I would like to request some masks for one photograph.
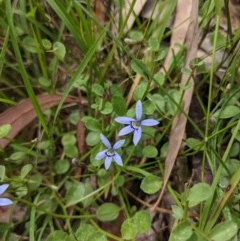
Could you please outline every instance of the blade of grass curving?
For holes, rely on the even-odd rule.
[[[0,76],[2,75],[2,71],[4,64],[4,60],[8,44],[9,36],[9,28],[7,28],[6,34],[4,40],[2,48],[0,55]]]
[[[19,43],[17,31],[13,21],[14,21],[13,10],[14,10],[11,5],[11,1],[7,0],[6,3],[6,15],[10,30],[10,35],[15,55],[18,65],[19,71],[21,75],[27,92],[37,114],[39,120],[44,130],[47,134],[48,136],[49,132],[44,116],[38,102],[27,73],[23,63],[20,50],[18,44]]]
[[[68,29],[72,34],[73,35],[82,51],[85,53],[87,52],[87,47],[83,40],[82,41],[81,35],[79,32],[79,28],[77,24],[77,23],[74,22],[73,19],[67,11],[68,8],[61,3],[61,1],[49,0],[47,0],[48,3],[56,13],[66,26]]]
[[[65,90],[60,101],[55,114],[53,124],[53,126],[55,122],[58,114],[64,102],[64,101],[73,87],[78,78],[84,70],[87,65],[90,61],[97,50],[99,46],[99,45],[106,34],[108,27],[107,25],[107,27],[103,29],[100,35],[88,51],[81,62],[81,63],[74,74],[72,78],[67,85]]]

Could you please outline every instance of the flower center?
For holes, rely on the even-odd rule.
[[[131,123],[131,127],[134,129],[138,129],[139,128],[141,124],[140,121],[132,121]]]
[[[114,156],[115,152],[113,148],[111,148],[106,151],[106,155],[110,157],[113,156]]]

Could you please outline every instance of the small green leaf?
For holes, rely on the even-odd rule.
[[[134,215],[133,219],[134,219],[137,226],[138,232],[139,233],[144,233],[148,231],[151,227],[151,217],[149,212],[145,210],[141,210],[139,211]]]
[[[51,81],[50,80],[43,77],[39,77],[38,80],[39,84],[44,87],[50,87],[51,85]]]
[[[240,112],[240,108],[236,106],[227,106],[220,112],[219,117],[219,118],[224,119],[230,118],[239,114]]]
[[[133,218],[129,218],[125,220],[121,227],[121,230],[122,238],[128,240],[135,240],[136,234],[137,236],[138,230],[137,225],[134,219]]]
[[[22,43],[24,48],[29,52],[32,53],[37,53],[39,48],[39,43],[36,41],[37,40],[29,36],[28,36],[24,38]]]
[[[28,186],[31,191],[33,191],[37,190],[40,185],[41,185],[42,181],[42,175],[40,174],[35,174],[31,176],[30,177],[28,181]]]
[[[145,146],[142,151],[143,155],[144,156],[149,158],[153,158],[157,156],[158,155],[158,151],[156,147],[155,146],[147,145],[149,146]]]
[[[82,120],[85,124],[87,129],[92,131],[101,132],[101,122],[98,120],[92,117],[86,116],[82,118]]]
[[[42,39],[42,44],[45,50],[50,50],[52,47],[52,43],[47,39]]]
[[[239,229],[238,230],[238,225],[234,222],[230,220],[223,222],[215,226],[211,232],[210,235],[211,240],[216,241],[227,241],[233,238],[237,233]]]
[[[32,164],[27,164],[24,166],[23,167],[21,170],[21,171],[20,175],[23,180],[29,173],[32,169],[33,168]]]
[[[156,85],[158,86],[162,86],[164,83],[165,79],[165,75],[163,73],[159,72],[155,74],[153,79]]]
[[[0,128],[0,138],[4,138],[3,137],[7,136],[7,135],[11,130],[12,128],[10,124],[3,124],[5,125],[1,125]]]
[[[0,182],[4,182],[3,181],[5,177],[5,167],[6,166],[0,165]]]
[[[148,68],[145,63],[141,60],[134,58],[136,59],[132,59],[131,63],[131,67],[133,71],[141,75],[142,76],[143,76],[149,73]]]
[[[100,138],[100,133],[98,132],[90,132],[87,134],[86,141],[87,145],[90,146],[95,146],[98,142],[99,144]]]
[[[112,221],[116,219],[118,217],[120,209],[116,204],[112,203],[105,203],[103,204],[97,208],[96,214],[97,218],[101,221]]]
[[[173,214],[172,214],[174,218],[179,220],[183,218],[184,216],[184,210],[182,208],[175,205],[172,205],[172,210]]]
[[[186,143],[186,145],[190,148],[194,150],[201,150],[202,148],[202,143],[199,139],[193,138],[187,138]]]
[[[53,45],[53,51],[55,55],[59,60],[63,61],[64,58],[66,53],[66,49],[64,45],[65,44],[63,44],[60,42],[55,42]]]
[[[199,183],[195,185],[189,190],[187,201],[188,199],[189,205],[189,207],[193,207],[197,205],[203,201],[207,200],[211,195],[212,191],[211,187],[208,184],[204,183]]]
[[[137,41],[141,41],[142,40],[144,36],[142,32],[133,30],[131,31],[129,31],[128,35],[132,40]]]
[[[62,174],[66,173],[69,169],[70,168],[70,164],[68,160],[62,159],[64,160],[57,160],[54,164],[54,168],[57,174]]]
[[[142,181],[140,186],[141,190],[148,194],[152,194],[156,193],[160,189],[162,185],[162,181],[158,176],[152,175],[146,175],[148,176],[144,177]]]
[[[103,233],[97,231],[95,227],[89,224],[82,224],[77,230],[75,234],[76,238],[80,241],[80,240],[85,241],[107,241],[107,239]]]
[[[113,108],[112,103],[108,102],[107,101],[104,105],[103,109],[100,111],[102,114],[106,115],[110,114],[113,110]]]
[[[94,93],[98,96],[102,97],[104,94],[104,88],[102,87],[103,86],[97,83],[94,83],[91,88],[92,92]]]
[[[76,182],[72,183],[68,185],[70,186],[65,187],[67,188],[66,196],[65,197],[67,205],[67,206],[71,206],[80,202],[83,198],[85,194],[85,187],[83,183],[81,182],[78,183]]]
[[[64,148],[64,153],[67,157],[74,158],[78,156],[78,151],[77,147],[73,144],[68,144],[70,145],[65,145]]]
[[[61,230],[56,230],[58,231],[54,231],[50,233],[50,234],[46,239],[46,241],[66,241],[68,237],[68,234]]]
[[[190,226],[189,222],[185,221],[179,224],[179,225],[175,227],[171,233],[169,240],[170,241],[187,241],[191,236],[193,232],[192,229],[191,224]]]
[[[126,103],[125,99],[121,96],[114,96],[112,99],[112,101],[113,109],[116,114],[116,115],[121,116],[125,115],[126,113]]]
[[[147,81],[142,81],[136,88],[134,92],[134,95],[133,96],[135,101],[140,100],[143,98],[148,88],[148,86],[149,86]]]
[[[64,134],[61,140],[63,146],[72,145],[74,145],[76,142],[76,138],[74,134],[70,133],[65,133],[67,134]]]

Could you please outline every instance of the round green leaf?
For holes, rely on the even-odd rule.
[[[234,237],[237,234],[238,230],[238,225],[234,222],[230,220],[223,222],[217,225],[213,229],[210,234],[210,236],[211,240],[216,241],[227,241]]]
[[[65,134],[64,134],[61,140],[63,146],[72,145],[74,145],[76,142],[76,137],[73,135],[75,134],[69,133]]]
[[[73,183],[71,183],[67,188],[66,196],[65,197],[67,204],[67,206],[70,206],[78,203],[82,201],[85,194],[85,187],[83,183],[79,182],[80,183],[75,182]]]
[[[57,160],[54,165],[54,168],[57,174],[62,174],[66,173],[69,169],[70,168],[70,164],[68,160],[62,159],[64,160]]]
[[[129,218],[125,220],[121,227],[121,230],[122,238],[128,240],[135,240],[136,234],[137,236],[138,230],[137,225],[134,219],[133,218]]]
[[[149,176],[144,177],[142,181],[140,186],[141,190],[148,194],[153,194],[157,192],[161,188],[162,184],[162,180],[158,177],[154,175],[147,175]]]
[[[92,131],[101,132],[101,122],[98,120],[92,117],[86,116],[87,117],[83,117],[82,120],[85,124],[87,129]]]
[[[191,225],[186,221],[184,221],[174,228],[169,239],[169,241],[187,241],[191,236],[193,232],[192,229]]]
[[[158,155],[158,151],[156,147],[155,146],[147,145],[149,146],[145,146],[142,151],[143,155],[143,156],[147,157],[152,158],[156,157]]]
[[[189,203],[189,207],[192,207],[197,205],[203,201],[207,200],[211,195],[212,191],[210,186],[208,184],[204,183],[199,183],[195,185],[189,190],[188,197],[187,199]]]
[[[108,102],[107,101],[104,105],[103,109],[101,111],[102,114],[106,115],[111,113],[113,109],[112,103]]]
[[[64,241],[68,238],[68,234],[61,230],[59,230],[55,231],[51,232],[51,233],[46,239],[46,241]]]
[[[66,53],[66,49],[64,45],[65,44],[63,44],[60,42],[55,42],[53,45],[53,51],[55,55],[59,60],[63,61],[64,58]]]
[[[11,125],[9,124],[3,124],[5,125],[1,125],[0,128],[0,138],[2,138],[6,136],[7,136],[7,135],[11,130]]]
[[[74,145],[68,145],[64,146],[64,153],[67,157],[74,158],[77,156],[78,156],[78,150],[76,146]]]
[[[42,44],[45,50],[50,50],[52,47],[52,43],[47,39],[42,39]]]
[[[86,141],[87,145],[90,146],[95,146],[98,142],[99,144],[100,138],[100,133],[98,132],[90,132],[87,134]]]
[[[5,173],[6,169],[5,171],[5,166],[1,165],[0,166],[0,182],[4,182],[3,181],[5,177]]]
[[[24,48],[29,52],[32,53],[37,53],[39,48],[39,44],[38,44],[37,40],[29,36],[28,36],[24,38],[22,43]]]
[[[101,221],[110,221],[114,220],[118,217],[120,209],[116,204],[112,203],[105,203],[103,204],[97,208],[96,214],[97,218]]]
[[[29,189],[33,191],[38,189],[42,182],[42,175],[40,174],[35,174],[31,176],[30,176],[28,181],[28,185]]]
[[[151,227],[151,217],[149,212],[145,210],[140,210],[142,211],[138,211],[134,216],[133,219],[134,219],[137,226],[138,232],[139,233],[144,233],[148,231]]]
[[[220,112],[219,117],[219,118],[224,119],[230,118],[239,114],[240,112],[240,108],[236,106],[227,106]]]
[[[96,94],[97,96],[101,96],[101,98],[104,94],[104,88],[102,87],[103,86],[97,83],[94,83],[91,88],[92,92]]]

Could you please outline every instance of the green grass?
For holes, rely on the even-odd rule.
[[[92,1],[47,0],[13,1],[0,1],[0,98],[2,115],[0,115],[0,138],[7,138],[7,125],[12,116],[26,122],[24,109],[17,113],[14,108],[19,102],[28,98],[34,111],[35,120],[14,137],[6,148],[1,150],[0,175],[1,183],[9,183],[10,187],[7,191],[14,203],[10,208],[7,222],[0,223],[0,240],[22,240],[37,241],[66,240],[70,241],[139,240],[143,232],[153,236],[156,241],[162,240],[233,241],[239,240],[240,212],[239,200],[240,162],[240,105],[239,64],[240,58],[238,42],[240,38],[239,29],[233,29],[227,1],[223,1],[228,16],[223,16],[221,1],[200,1],[199,12],[199,27],[202,37],[211,34],[212,47],[202,58],[193,60],[193,69],[187,70],[183,68],[186,58],[186,46],[179,46],[179,52],[174,54],[169,69],[161,70],[169,48],[171,34],[175,31],[171,26],[177,1],[161,1],[156,19],[147,19],[137,18],[132,28],[127,33],[125,29],[134,7],[132,3],[127,16],[123,16],[123,1],[114,1],[111,11],[106,11],[106,22],[103,27],[94,15]],[[162,202],[150,217],[149,209],[157,199],[164,177],[165,163],[171,127],[176,114],[183,109],[180,102],[184,91],[190,86],[180,86],[180,81],[182,73],[190,75],[196,73],[200,79],[199,90],[195,99],[200,109],[195,110],[197,114],[202,110],[201,127],[191,113],[187,116],[189,124],[197,135],[188,134],[183,141],[184,146],[179,153]],[[143,128],[142,137],[138,145],[134,146],[132,142],[132,135],[119,137],[118,133],[123,126],[113,120],[119,116],[135,117],[135,104],[139,99],[143,103],[143,119],[152,118],[161,122],[158,126]],[[122,167],[112,163],[109,170],[104,170],[104,161],[97,161],[95,155],[104,148],[100,141],[101,132],[113,143],[120,139],[125,139],[124,146],[117,150],[123,161]],[[202,160],[197,169],[200,178],[196,181],[191,174],[191,168],[187,161],[198,153],[202,153]],[[58,103],[52,105],[53,100],[46,103],[53,107],[41,109],[40,94],[46,94],[50,97],[56,94],[62,95]],[[207,165],[212,174],[212,181],[209,185],[203,182]],[[220,33],[223,17],[228,22],[224,38]],[[2,123],[6,110],[12,110],[8,123]],[[226,52],[224,58],[220,61],[218,55],[222,51]],[[23,208],[23,216],[19,215],[19,208]],[[211,58],[211,64],[207,63],[207,57]],[[201,94],[201,86],[207,89]],[[157,226],[154,231],[150,225]],[[147,240],[146,236],[140,240]]]

